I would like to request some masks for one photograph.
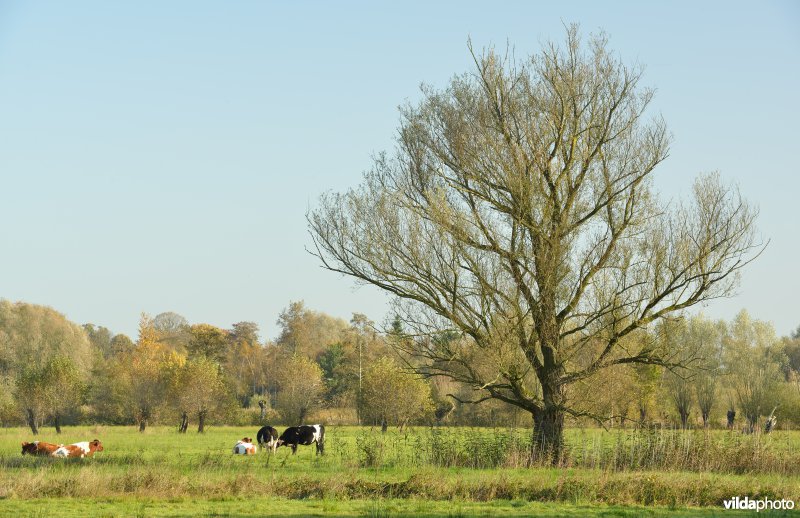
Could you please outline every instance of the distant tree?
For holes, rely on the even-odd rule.
[[[127,335],[123,334],[116,334],[112,339],[110,345],[113,356],[114,355],[125,353],[129,353],[134,347],[134,343]]]
[[[228,333],[224,330],[208,324],[195,324],[190,327],[189,332],[189,340],[187,346],[188,354],[189,358],[205,357],[219,363],[224,363],[226,352],[229,342],[228,337]]]
[[[389,358],[383,358],[369,366],[365,373],[363,388],[363,414],[366,422],[381,425],[384,431],[388,425],[398,425],[401,429],[413,420],[433,415],[434,408],[430,386],[418,375],[405,371],[397,365],[395,361]]]
[[[786,378],[788,381],[791,372],[800,373],[800,337],[795,336],[791,338],[785,336],[782,340],[783,344],[783,350],[787,360],[784,367]]]
[[[290,303],[289,307],[283,310],[279,316],[277,323],[282,330],[275,344],[292,354],[303,354],[315,360],[327,346],[340,341],[342,332],[348,328],[347,323],[340,319],[308,309],[302,301],[295,301]]]
[[[682,428],[686,429],[689,425],[688,419],[695,398],[700,409],[704,425],[707,426],[710,413],[715,401],[717,376],[721,346],[721,337],[715,323],[701,316],[694,316],[674,321],[664,321],[659,327],[659,339],[664,347],[681,352],[676,359],[682,365],[665,373],[665,382],[666,388],[680,419]]]
[[[157,315],[153,318],[152,325],[154,329],[159,335],[159,341],[166,344],[173,350],[180,353],[185,353],[187,344],[190,337],[189,328],[189,324],[186,318],[174,312],[164,312]]]
[[[135,421],[138,425],[140,432],[144,432],[148,424],[153,421],[164,407],[172,364],[181,361],[179,356],[159,342],[159,334],[152,326],[152,320],[144,313],[140,320],[138,341],[130,352],[118,355],[110,369],[110,397],[113,398],[121,412]]]
[[[103,358],[107,358],[113,355],[112,340],[114,335],[108,328],[101,326],[96,326],[90,323],[87,323],[82,326],[94,350],[101,354]]]
[[[19,302],[15,303],[0,299],[0,374],[21,372],[22,368],[32,365],[42,366],[52,358],[60,356],[71,358],[79,370],[84,373],[91,369],[94,357],[91,344],[83,328],[67,320],[63,315],[48,307]]]
[[[307,218],[318,256],[326,268],[392,293],[405,323],[418,334],[454,330],[464,338],[434,349],[420,339],[406,352],[421,375],[450,377],[477,389],[473,401],[500,399],[530,414],[534,423],[532,456],[542,452],[556,462],[561,460],[565,416],[579,414],[569,396],[572,385],[591,379],[599,370],[632,363],[672,365],[674,351],[656,350],[643,341],[640,348],[625,350],[623,338],[703,301],[733,294],[738,273],[760,250],[754,231],[757,211],[748,205],[737,189],[724,185],[717,174],[703,175],[695,181],[690,202],[670,205],[658,199],[651,176],[669,152],[670,134],[662,120],[645,117],[654,91],[640,86],[641,68],[625,66],[601,34],[582,44],[577,26],[569,27],[564,44],[546,44],[541,52],[521,60],[493,51],[471,52],[475,67],[470,73],[455,76],[443,90],[424,86],[420,102],[402,108],[395,155],[378,154],[360,186],[343,193],[326,193]]]
[[[686,339],[692,342],[691,347],[697,359],[692,368],[692,377],[691,382],[703,423],[704,428],[708,427],[712,411],[716,405],[719,394],[719,380],[721,375],[722,359],[722,343],[725,327],[723,322],[716,323],[702,316],[695,316],[688,320],[688,333]]]
[[[229,332],[230,339],[234,342],[246,342],[255,344],[259,343],[259,328],[257,323],[246,321],[242,321],[232,325],[232,328]]]
[[[27,423],[34,435],[38,434],[39,423],[47,407],[48,399],[48,392],[45,377],[44,367],[36,364],[30,364],[22,367],[15,380],[15,399],[19,407],[23,412]]]
[[[6,427],[14,425],[18,422],[19,408],[14,398],[16,390],[14,377],[7,375],[0,375],[0,426]]]
[[[165,401],[164,397],[166,393],[166,378],[163,368],[166,353],[144,350],[137,348],[134,352],[123,356],[115,366],[114,377],[116,381],[114,385],[119,400],[126,413],[137,423],[140,432],[144,432],[148,424],[156,418],[163,407]]]
[[[277,372],[277,378],[278,390],[275,407],[280,413],[286,424],[295,425],[304,424],[310,412],[319,406],[325,388],[322,371],[318,364],[305,356],[295,355],[283,358]]]
[[[53,417],[56,433],[61,433],[61,420],[64,414],[74,408],[80,401],[83,392],[84,384],[81,373],[72,361],[68,358],[58,356],[50,359],[43,365],[32,364],[24,367],[17,377],[16,383],[15,398],[19,407],[23,411],[27,423],[33,434],[37,434],[40,422],[49,414]]]
[[[714,371],[699,372],[694,380],[694,388],[703,423],[703,428],[708,428],[711,413],[716,401],[718,382],[718,374]]]
[[[153,327],[159,332],[163,334],[178,334],[185,331],[189,326],[188,320],[181,315],[174,312],[162,312],[154,317],[152,323]]]
[[[229,344],[227,347],[225,369],[228,378],[242,404],[247,404],[251,395],[264,393],[266,354],[259,341],[258,332],[258,325],[252,322],[237,322],[228,333]]]
[[[181,411],[196,417],[198,421],[198,433],[204,433],[207,419],[218,413],[225,413],[230,407],[231,398],[225,385],[220,365],[208,358],[201,356],[196,356],[174,371],[176,378],[174,382],[172,396]]]
[[[57,433],[61,434],[61,422],[65,414],[71,411],[80,404],[86,385],[84,378],[70,358],[64,357],[56,357],[48,361],[44,367],[42,375],[45,388],[46,405],[53,419],[53,423]]]
[[[752,433],[758,425],[759,419],[777,405],[780,399],[779,385],[783,378],[781,371],[782,354],[773,327],[767,322],[753,320],[747,312],[743,310],[735,318],[727,333],[724,356],[726,382],[735,396],[739,408],[747,421],[747,431]]]
[[[680,419],[681,428],[686,429],[689,427],[689,417],[691,410],[693,397],[691,381],[687,378],[692,374],[686,369],[678,369],[676,368],[665,373],[667,390]]]
[[[635,364],[632,368],[635,384],[634,388],[640,424],[645,424],[648,417],[648,413],[654,402],[654,398],[658,390],[658,385],[662,375],[662,369],[659,365]]]
[[[344,347],[342,343],[337,343],[329,346],[319,357],[319,364],[322,370],[326,388],[325,399],[329,402],[333,402],[338,400],[346,393],[352,389],[354,380],[348,364]]]

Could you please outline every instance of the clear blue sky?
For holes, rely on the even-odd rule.
[[[242,319],[258,322],[265,337],[275,337],[278,312],[292,300],[304,299],[309,307],[345,318],[358,311],[380,321],[386,310],[384,295],[326,271],[304,250],[310,243],[304,215],[321,192],[357,185],[374,152],[392,148],[399,103],[419,98],[419,82],[443,85],[451,75],[468,70],[467,36],[478,46],[514,44],[518,56],[536,51],[544,40],[563,38],[563,23],[579,22],[586,32],[603,28],[623,60],[646,64],[645,84],[658,88],[653,108],[664,116],[675,138],[670,159],[657,172],[657,185],[670,199],[686,192],[697,172],[719,170],[761,208],[760,229],[772,242],[762,257],[747,269],[737,298],[714,302],[702,310],[714,317],[729,318],[745,307],[757,318],[773,321],[780,335],[800,326],[800,211],[800,129],[800,2],[359,2],[54,2],[0,0],[0,298],[50,305],[78,323],[92,322],[135,337],[139,312],[176,311],[192,321],[227,327]]]

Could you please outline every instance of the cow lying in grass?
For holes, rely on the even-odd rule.
[[[252,441],[252,438],[245,437],[237,442],[233,449],[234,454],[250,455],[256,453],[256,448]]]
[[[78,458],[91,457],[97,451],[103,451],[103,447],[101,443],[98,439],[75,443],[68,445],[60,445],[51,455],[55,457],[70,458]]]
[[[32,442],[22,442],[22,455],[29,454],[27,455],[46,456],[51,456],[61,445],[54,444],[41,441],[36,441]]]
[[[286,429],[277,441],[277,446],[287,446],[292,448],[292,454],[295,454],[298,445],[305,445],[316,444],[316,455],[324,454],[324,425],[304,425],[297,427],[290,427]]]
[[[36,455],[41,456],[50,456],[64,458],[79,458],[90,457],[97,451],[103,451],[103,447],[99,439],[94,439],[96,440],[80,442],[68,445],[47,443],[42,441],[26,442],[22,442],[22,454]]]
[[[274,454],[278,445],[278,432],[274,427],[268,426],[263,426],[257,433],[257,437],[258,445],[265,449],[271,449]]]

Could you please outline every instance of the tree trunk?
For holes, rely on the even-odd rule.
[[[531,462],[542,459],[555,466],[560,464],[563,460],[563,451],[564,405],[566,397],[565,387],[554,382],[546,382],[542,384],[542,407],[534,409],[532,413],[534,424],[531,448]],[[558,371],[553,371],[548,379],[552,380],[557,379]]]
[[[688,428],[688,420],[689,412],[682,409],[681,408],[680,412],[681,426],[684,430]]]
[[[381,421],[381,432],[384,433],[388,430],[388,423],[385,417],[383,417]]]
[[[747,422],[747,433],[750,434],[754,433],[755,431],[758,419],[758,415],[748,415],[750,416],[746,416]]]
[[[28,408],[26,412],[27,416],[27,422],[32,431],[33,434],[36,435],[38,434],[38,428],[36,422],[35,414],[34,409]]]
[[[200,411],[198,414],[198,433],[204,433],[204,427],[206,415],[206,411]]]
[[[729,409],[727,413],[727,425],[728,429],[733,429],[736,413],[733,409]]]
[[[139,432],[141,433],[145,431],[147,423],[147,420],[144,418],[139,421]]]
[[[708,428],[709,414],[709,413],[704,411],[702,413],[702,418],[704,430]]]
[[[60,434],[61,432],[60,420],[60,416],[57,412],[54,416],[54,426],[57,434]]]
[[[179,433],[186,433],[188,428],[188,416],[187,412],[183,412],[181,418],[181,422],[179,426]]]
[[[563,451],[563,434],[564,414],[562,410],[553,406],[533,412],[534,429],[533,430],[533,438],[531,446],[531,461],[542,459],[546,459],[553,465],[559,465],[562,459]]]

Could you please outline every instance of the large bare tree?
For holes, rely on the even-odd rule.
[[[607,47],[605,36],[594,36],[583,46],[576,27],[570,27],[564,44],[546,44],[541,52],[522,61],[490,51],[472,52],[476,70],[453,78],[445,90],[422,86],[422,101],[402,108],[395,155],[378,155],[359,189],[324,195],[308,216],[309,228],[324,266],[392,293],[408,326],[421,331],[441,333],[430,340],[415,340],[406,350],[421,373],[465,382],[477,391],[474,401],[496,398],[532,413],[536,450],[560,458],[564,415],[581,413],[569,398],[570,384],[590,382],[593,374],[612,365],[636,363],[671,365],[672,354],[651,340],[633,339],[656,321],[705,300],[730,294],[737,283],[737,272],[758,253],[754,227],[756,213],[733,188],[723,186],[716,174],[701,176],[695,183],[692,200],[671,206],[658,200],[651,187],[651,173],[667,157],[670,139],[664,121],[643,116],[654,93],[640,86],[641,69],[624,65]]]

